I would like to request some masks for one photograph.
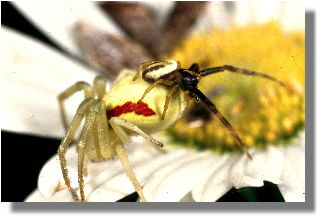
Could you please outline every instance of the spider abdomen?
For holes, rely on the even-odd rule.
[[[150,116],[157,114],[152,109],[147,106],[149,105],[143,102],[138,103],[134,102],[129,102],[129,101],[125,103],[125,104],[117,106],[112,109],[107,111],[107,116],[108,120],[112,117],[117,117],[125,113],[129,113],[133,112],[137,115]]]
[[[110,91],[105,96],[103,100],[106,102],[107,114],[108,119],[115,116],[132,123],[138,126],[147,132],[155,132],[168,127],[174,123],[179,118],[180,118],[186,106],[186,101],[185,94],[179,90],[171,96],[170,104],[171,106],[168,110],[168,117],[167,115],[163,121],[161,118],[166,98],[166,95],[170,87],[161,84],[149,92],[142,102],[137,103],[146,89],[151,84],[140,77],[134,81],[132,79],[135,75],[136,71],[125,70],[121,72],[119,79],[115,81]]]

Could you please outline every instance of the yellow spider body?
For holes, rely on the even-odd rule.
[[[79,82],[69,88],[58,96],[63,122],[67,130],[65,137],[64,137],[58,150],[62,172],[67,187],[75,200],[79,200],[78,194],[71,186],[71,182],[69,176],[65,156],[67,148],[72,141],[76,131],[80,126],[83,119],[85,120],[78,142],[78,179],[80,195],[80,200],[85,202],[84,183],[83,176],[87,174],[87,161],[103,161],[118,156],[124,167],[126,173],[139,195],[142,201],[146,201],[139,183],[132,170],[127,155],[123,146],[130,142],[129,136],[135,134],[141,135],[151,142],[161,147],[162,143],[149,136],[149,134],[165,129],[174,124],[181,116],[186,107],[187,102],[185,93],[180,89],[170,93],[170,99],[168,95],[171,86],[161,84],[149,91],[145,98],[141,102],[140,100],[152,82],[145,81],[140,74],[141,70],[135,71],[126,69],[121,71],[118,77],[114,82],[109,92],[106,92],[106,84],[105,79],[99,76],[95,78],[93,86],[85,82]],[[85,96],[85,100],[80,104],[72,122],[68,128],[63,101],[74,93],[84,89]],[[172,69],[166,70],[162,69],[162,72],[150,71],[156,75],[165,73]],[[177,68],[177,62],[174,61],[167,64],[174,65],[172,68]],[[166,106],[167,116],[164,118],[164,108]]]
[[[148,107],[156,114],[147,116],[140,114],[140,115],[134,112],[124,113],[119,116],[118,117],[134,124],[141,128],[145,133],[152,133],[166,128],[170,126],[181,117],[182,114],[186,107],[186,96],[181,90],[177,90],[171,97],[170,102],[170,106],[167,111],[167,116],[165,116],[164,120],[161,119],[166,97],[169,87],[165,85],[160,85],[148,93],[142,102],[148,105]],[[128,70],[123,70],[120,74],[118,78],[114,83],[110,91],[105,95],[103,99],[106,103],[107,112],[108,111],[126,103],[127,102],[137,103],[147,88],[147,87],[151,85],[140,77],[133,82],[133,78],[137,72]]]
[[[221,72],[227,70],[235,73],[262,77],[276,82],[285,87],[287,85],[277,79],[265,74],[228,65],[200,70],[197,64],[193,64],[189,69],[182,69],[178,61],[168,60],[164,61],[154,61],[142,63],[138,71],[128,70],[122,70],[113,84],[109,92],[106,92],[106,83],[103,77],[96,77],[93,86],[85,82],[79,82],[69,88],[58,96],[63,122],[67,130],[66,134],[61,143],[58,150],[62,172],[66,185],[75,200],[78,200],[78,194],[71,186],[65,156],[67,149],[81,123],[85,119],[78,142],[78,180],[80,196],[80,200],[85,201],[84,184],[83,176],[87,173],[86,165],[88,160],[101,161],[118,156],[129,178],[142,201],[146,201],[141,187],[132,169],[123,145],[129,144],[130,140],[129,136],[133,134],[141,135],[154,144],[163,147],[162,143],[149,136],[149,134],[167,128],[175,123],[181,116],[187,105],[186,92],[191,97],[203,102],[226,127],[230,132],[240,147],[251,158],[244,144],[233,127],[210,100],[198,89],[197,85],[200,79],[208,75]],[[79,106],[75,116],[68,128],[63,101],[76,92],[82,90],[85,94],[85,98]]]

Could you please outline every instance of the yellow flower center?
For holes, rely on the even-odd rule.
[[[200,82],[199,87],[214,103],[221,112],[230,122],[248,147],[264,148],[269,144],[288,144],[289,139],[295,137],[299,130],[304,128],[305,115],[304,108],[304,82],[305,78],[304,69],[305,65],[304,58],[304,33],[300,32],[292,33],[284,33],[276,23],[272,22],[267,24],[244,27],[232,27],[227,30],[217,30],[204,34],[188,37],[168,56],[163,58],[181,61],[182,67],[188,68],[192,63],[198,63],[201,69],[223,65],[227,64],[268,74],[282,81],[294,89],[294,92],[290,92],[283,87],[276,83],[262,78],[243,75],[234,74],[227,71],[203,78]],[[200,149],[208,149],[221,151],[236,150],[237,145],[231,134],[211,112],[197,103],[191,103],[190,109],[186,114],[172,129],[168,131],[170,136],[177,141],[183,142],[184,146]]]

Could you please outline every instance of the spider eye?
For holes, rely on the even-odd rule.
[[[142,74],[143,78],[147,81],[149,82],[153,82],[157,80],[161,77],[167,75],[180,68],[180,64],[178,61],[172,60],[167,60],[163,61],[158,61],[152,62],[143,69]]]

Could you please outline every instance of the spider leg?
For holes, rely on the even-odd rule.
[[[140,197],[142,202],[147,202],[144,196],[142,188],[134,173],[132,168],[125,150],[123,145],[121,144],[117,144],[115,147],[116,152],[124,168],[126,174],[130,180],[134,187]],[[124,130],[119,129],[119,131],[117,130],[118,134]],[[124,134],[126,134],[125,132]]]
[[[174,85],[166,95],[166,99],[164,107],[162,116],[162,120],[164,120],[166,112],[168,108],[169,103],[171,95],[174,93],[179,86],[180,85],[175,85],[175,87]]]
[[[96,120],[91,129],[89,130],[86,143],[86,150],[84,158],[84,167],[83,171],[85,176],[89,175],[88,174],[87,169],[88,158],[95,161],[100,161],[104,159],[102,154],[101,153],[101,149],[99,138],[100,130],[101,130],[97,124]],[[104,96],[106,93],[106,81],[104,77],[102,76],[96,76],[93,82],[93,87],[98,98],[98,99],[102,100]],[[104,131],[106,131],[105,128]]]
[[[112,125],[117,125],[117,128],[119,128],[119,126],[126,128],[133,131],[142,136],[152,143],[158,146],[159,147],[163,147],[163,144],[160,142],[151,137],[143,131],[137,126],[132,123],[126,121],[117,117],[113,117],[109,120]],[[127,141],[126,142],[127,144]]]
[[[84,188],[84,181],[83,177],[84,171],[84,164],[85,150],[87,143],[87,138],[89,135],[97,117],[97,115],[103,102],[100,100],[96,100],[89,106],[89,110],[87,115],[86,116],[85,122],[81,133],[80,138],[78,145],[78,180],[80,192],[81,201],[85,201]]]
[[[126,175],[127,175],[134,187],[143,202],[146,202],[146,200],[143,193],[142,188],[137,179],[134,173],[123,145],[124,144],[128,144],[130,141],[128,134],[126,133],[125,132],[119,124],[125,121],[120,121],[118,121],[122,119],[115,119],[115,117],[114,117],[110,119],[110,123],[115,132],[119,137],[123,143],[123,144],[117,144],[115,147],[116,152],[125,170]],[[129,122],[125,122],[126,123],[125,126]]]
[[[86,159],[89,159],[93,161],[101,161],[104,159],[101,153],[101,152],[98,135],[100,130],[97,124],[97,118],[94,122],[94,123],[90,129],[88,130],[88,134],[86,140],[86,149],[84,162],[85,162],[83,171],[85,176],[87,176],[87,164],[88,160]]]
[[[213,74],[225,71],[226,70],[227,70],[233,73],[248,75],[253,76],[257,76],[273,81],[286,88],[288,88],[288,86],[286,84],[279,80],[269,75],[250,70],[239,68],[229,65],[226,65],[222,66],[211,68],[206,69],[199,72],[199,78],[207,76],[211,74]]]
[[[97,95],[99,99],[102,99],[106,93],[106,81],[104,77],[102,76],[96,76],[93,83],[94,85],[95,90]]]
[[[65,182],[66,185],[72,195],[74,200],[78,200],[78,197],[75,191],[71,186],[70,177],[69,179],[65,156],[67,149],[69,145],[72,141],[76,131],[80,125],[82,120],[84,117],[88,112],[88,108],[94,103],[94,99],[90,97],[91,98],[87,98],[84,100],[82,102],[78,108],[76,114],[73,119],[73,120],[64,137],[58,149],[58,153],[60,161],[61,168]]]
[[[198,96],[201,101],[211,109],[213,113],[217,116],[224,125],[230,132],[233,136],[237,142],[239,146],[246,154],[251,160],[252,158],[252,157],[249,153],[247,148],[239,136],[236,131],[224,116],[220,113],[216,107],[200,90],[195,87],[192,87],[188,90],[191,92],[197,96]]]
[[[111,136],[109,132],[108,121],[106,111],[106,105],[104,104],[102,104],[96,120],[96,126],[99,131],[97,131],[97,138],[98,144],[97,142],[98,148],[97,146],[97,151],[99,151],[102,157],[106,158],[113,157],[114,155],[114,151],[111,146],[106,146],[109,145],[110,145],[110,138]],[[108,149],[112,149],[113,150],[108,150]]]
[[[78,179],[81,198],[81,202],[85,200],[83,174],[85,177],[87,173],[88,155],[90,160],[99,161],[110,158],[115,156],[115,148],[111,145],[110,138],[108,123],[106,112],[106,106],[104,100],[95,100],[96,103],[93,103],[87,116],[84,125],[83,130],[81,134],[78,149]]]
[[[85,82],[81,81],[76,83],[72,86],[66,89],[65,91],[58,95],[58,101],[60,112],[65,130],[67,130],[68,126],[68,124],[65,110],[64,103],[65,100],[78,91],[80,91],[84,90],[84,92],[85,98],[90,97],[94,97],[94,90],[92,86]]]
[[[96,120],[92,127],[89,131],[87,138],[86,145],[88,145],[86,149],[84,160],[84,169],[83,171],[85,176],[87,176],[87,170],[88,156],[90,160],[100,161],[104,159],[102,154],[101,153],[101,149],[99,138],[98,136],[100,132],[102,132],[100,128],[97,124]],[[102,99],[106,93],[106,81],[104,77],[102,76],[96,76],[93,82],[93,87],[98,98],[98,99],[102,100]],[[105,114],[105,112],[102,113]],[[105,128],[104,131],[106,131]]]

